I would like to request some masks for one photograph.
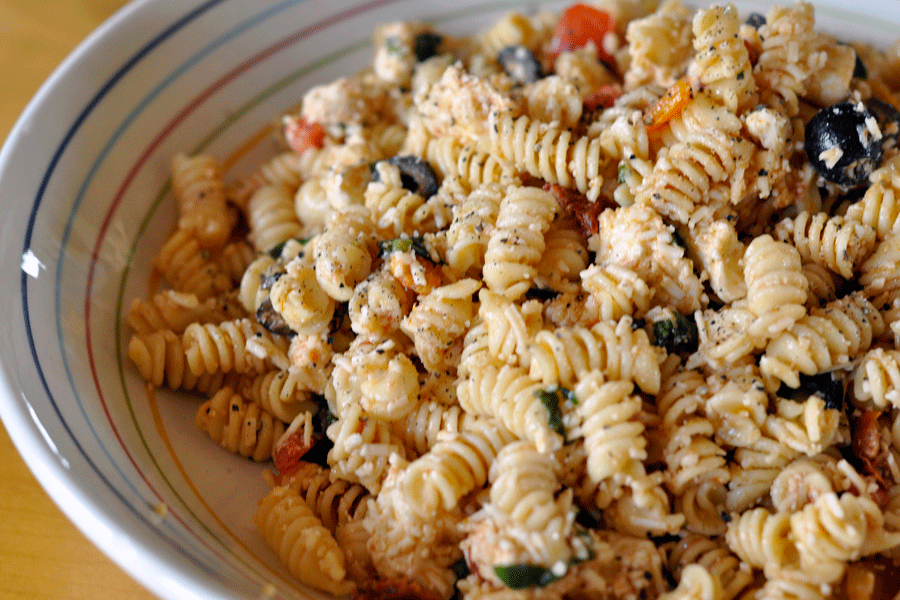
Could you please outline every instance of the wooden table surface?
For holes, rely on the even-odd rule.
[[[153,596],[107,558],[72,525],[43,490],[27,468],[11,442],[6,430],[0,426],[0,584],[0,600],[151,600]],[[70,51],[95,28],[124,4],[126,0],[0,0],[0,79],[3,83],[3,91],[0,95],[0,139],[5,139],[22,110],[41,84]]]

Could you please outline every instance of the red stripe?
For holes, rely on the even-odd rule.
[[[84,313],[88,359],[95,387],[106,417],[120,446],[135,469],[155,497],[162,500],[162,496],[149,481],[127,448],[110,413],[107,402],[100,385],[93,349],[90,322],[93,281],[99,252],[113,216],[134,179],[153,153],[177,126],[221,89],[254,67],[305,38],[348,19],[376,8],[394,3],[399,0],[373,0],[324,19],[298,31],[242,63],[215,82],[189,103],[168,123],[146,148],[132,167],[115,195],[100,229],[91,256],[87,278],[87,290]],[[215,555],[228,563],[228,559],[217,552],[174,511],[171,515]]]

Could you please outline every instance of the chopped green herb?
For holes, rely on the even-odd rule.
[[[496,566],[494,568],[495,573],[508,588],[515,589],[522,589],[530,587],[543,587],[558,579],[550,570],[539,566],[523,564],[518,565]]]
[[[404,49],[401,40],[396,36],[390,36],[385,39],[385,45],[386,49],[389,54],[394,54],[399,55],[403,54]]]
[[[658,321],[653,324],[654,344],[663,347],[670,353],[691,353],[697,350],[698,344],[698,332],[696,324],[692,319],[678,313],[674,313],[674,318]]]
[[[287,243],[292,240],[298,241],[300,244],[304,245],[308,242],[310,238],[290,238],[278,244],[277,244],[271,248],[268,252],[269,256],[275,260],[279,259]]]
[[[855,57],[855,61],[854,70],[852,77],[859,79],[868,79],[868,71],[865,65],[861,59],[858,52]]]
[[[434,263],[436,261],[432,258],[428,249],[425,245],[424,238],[416,235],[415,237],[397,238],[390,240],[379,241],[378,246],[380,250],[380,257],[384,258],[395,252],[406,252],[411,250],[418,256]]]
[[[625,183],[628,175],[632,168],[626,163],[621,163],[618,168],[618,172],[617,183]]]
[[[551,429],[563,436],[564,440],[566,436],[565,429],[562,420],[562,413],[560,407],[561,401],[569,400],[576,404],[578,402],[573,392],[560,386],[553,386],[553,387],[542,389],[535,392],[535,394],[548,411],[548,424]]]

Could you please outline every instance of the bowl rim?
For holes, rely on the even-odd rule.
[[[149,551],[150,545],[142,537],[133,537],[128,529],[105,512],[102,500],[84,493],[81,487],[70,485],[71,475],[66,469],[64,457],[57,453],[53,441],[43,427],[27,398],[16,398],[18,391],[12,381],[9,365],[0,364],[0,416],[15,447],[46,493],[73,524],[97,547],[116,564],[147,589],[164,597],[179,598],[238,597],[234,591],[224,586],[216,586],[213,578],[196,576],[184,571],[184,563],[177,554],[165,554]],[[47,99],[74,66],[87,62],[94,51],[124,24],[138,17],[152,5],[158,6],[157,0],[132,0],[109,17],[72,50],[41,85],[17,120],[0,149],[0,181],[8,176],[13,150],[28,134],[33,117],[40,112]],[[226,0],[206,0],[181,18],[216,6]],[[161,33],[120,63],[125,65],[158,40]],[[158,573],[173,572],[179,577],[159,577]],[[47,444],[38,443],[42,438]]]
[[[59,451],[28,399],[14,383],[10,366],[2,362],[0,366],[0,418],[16,450],[43,490],[66,517],[95,547],[145,589],[163,598],[204,599],[211,598],[239,598],[231,588],[216,582],[215,577],[186,572],[178,553],[160,553],[153,551],[152,544],[141,536],[136,536],[118,520],[107,513],[102,499],[89,494],[79,485],[73,483],[67,460]],[[76,66],[89,64],[98,49],[126,25],[159,5],[158,0],[130,0],[102,22],[71,50],[42,83],[23,109],[0,148],[0,181],[9,176],[14,151],[29,134],[34,117],[39,114],[51,96]],[[191,8],[173,7],[171,23],[141,45],[127,57],[119,61],[119,67],[93,95],[91,100],[74,121],[77,125],[91,110],[94,102],[106,94],[111,82],[115,81],[131,63],[176,32],[178,24],[196,17],[226,0],[207,0]],[[52,166],[64,150],[62,145],[51,161]],[[29,276],[24,268],[20,270],[22,280]],[[33,346],[29,350],[33,358],[36,351]],[[160,577],[164,572],[178,575]],[[27,239],[22,248],[27,253]]]

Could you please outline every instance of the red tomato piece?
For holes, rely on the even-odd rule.
[[[311,431],[309,436],[301,421],[301,426],[294,428],[289,428],[275,444],[273,460],[276,468],[282,476],[289,476],[302,464],[301,459],[320,440],[320,435]]]
[[[309,148],[321,148],[324,142],[324,138],[326,134],[322,125],[316,122],[308,121],[302,117],[285,117],[283,124],[285,139],[290,147],[297,153],[302,153]]]
[[[588,111],[593,111],[600,107],[604,108],[608,108],[612,107],[616,99],[620,97],[623,92],[620,86],[615,84],[609,84],[601,87],[588,94],[583,101],[584,108]]]
[[[578,3],[571,6],[564,11],[561,16],[550,44],[550,54],[553,59],[563,52],[574,50],[586,46],[589,42],[593,42],[597,49],[600,60],[611,64],[614,60],[604,47],[604,39],[607,34],[615,31],[616,27],[615,21],[609,13],[585,4]]]

